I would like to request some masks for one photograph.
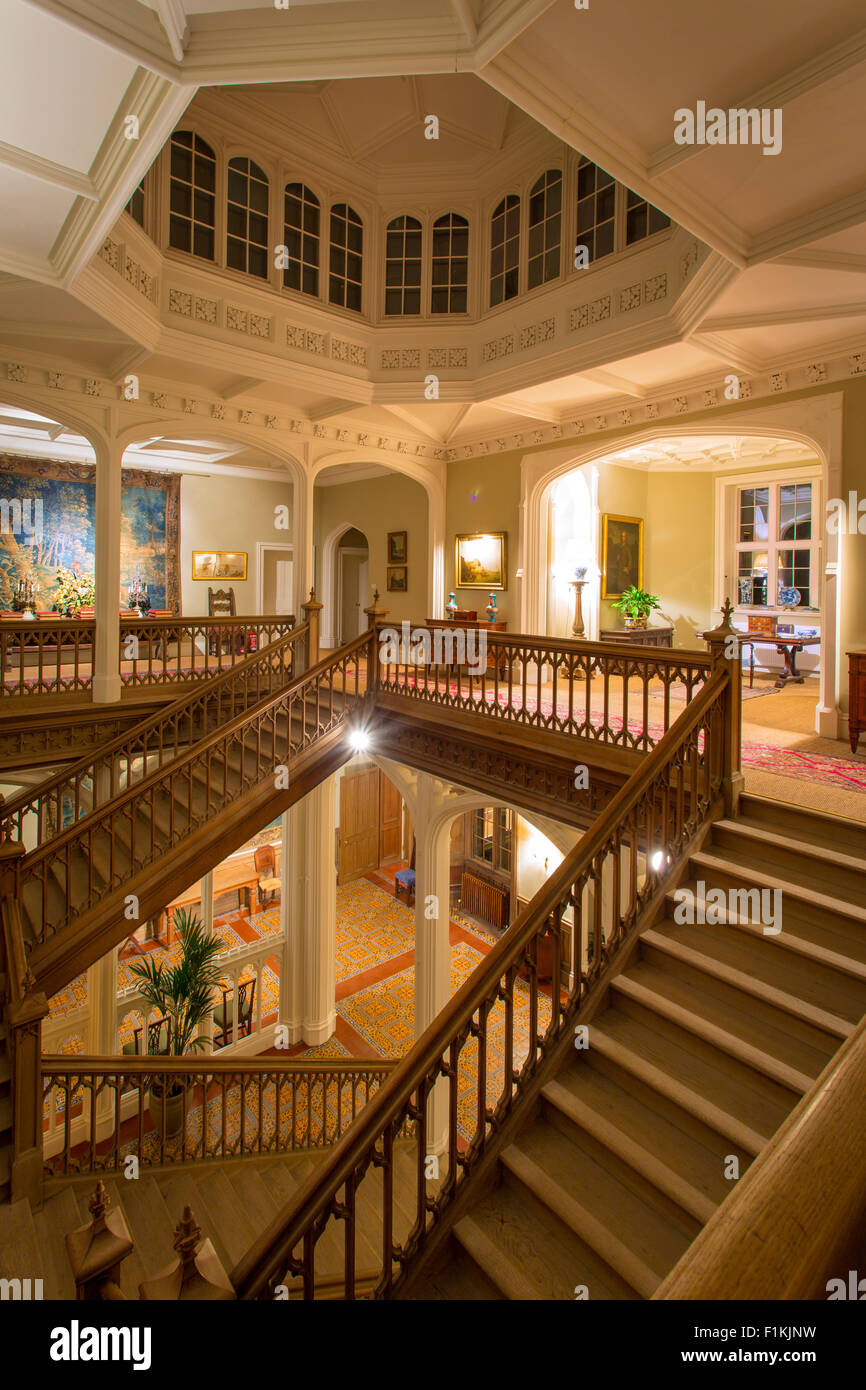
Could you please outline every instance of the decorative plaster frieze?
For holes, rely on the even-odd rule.
[[[318,422],[313,425],[313,433],[315,438],[323,439],[328,437],[327,427],[323,424]]]
[[[157,281],[156,277],[147,272],[141,264],[128,255],[125,259],[124,272],[124,277],[126,281],[152,303],[156,303],[156,291]]]
[[[195,297],[193,307],[193,317],[198,321],[212,324],[216,324],[218,315],[218,301],[203,297]]]
[[[599,322],[610,319],[611,315],[611,296],[607,294],[593,301],[582,304],[573,310],[570,317],[570,326],[572,331],[587,327]]]
[[[193,297],[191,293],[174,287],[169,287],[169,311],[175,313],[188,317],[192,317],[192,311]]]
[[[364,345],[333,337],[330,344],[331,357],[335,360],[366,368],[367,362],[367,350]]]
[[[378,442],[378,447],[381,449],[386,449],[390,448],[390,439],[387,437],[379,437]]]
[[[787,375],[783,372],[775,372],[770,374],[769,380],[771,390],[775,392],[781,392],[787,389]]]
[[[28,378],[27,368],[21,364],[13,363],[7,364],[7,379],[11,381],[22,383],[26,383]]]
[[[866,372],[866,353],[858,352],[848,357],[850,375],[856,375]]]
[[[344,428],[338,428],[336,431],[337,442],[348,443],[350,439],[350,433],[348,429]]]
[[[682,280],[687,281],[697,266],[699,255],[698,241],[691,242],[681,259],[680,266]]]
[[[482,361],[487,362],[497,360],[513,353],[515,344],[514,335],[509,333],[495,339],[490,340],[483,345],[482,354]]]
[[[184,412],[190,414],[195,413],[197,406],[197,400],[194,398],[184,398]]]
[[[740,378],[739,383],[739,394],[738,399],[743,400],[752,398],[752,385],[751,381]]]
[[[632,412],[630,408],[625,408],[618,412],[618,421],[620,425],[625,426],[632,424]]]
[[[432,348],[427,351],[427,366],[433,368],[451,368],[456,369],[468,367],[468,351],[465,347],[453,348]]]
[[[649,402],[646,406],[646,419],[654,419],[658,418],[659,410],[658,404],[655,402]]]
[[[704,391],[703,396],[703,404],[704,408],[708,408],[716,406],[718,403],[718,396],[715,388],[711,388]]]
[[[607,419],[605,415],[597,415],[594,420],[594,428],[598,430],[605,430],[607,427]]]
[[[326,356],[326,334],[292,325],[286,325],[286,340],[287,346],[319,356]]]
[[[102,259],[114,270],[119,273],[120,269],[121,247],[119,243],[107,237],[100,249],[99,254]]]
[[[644,302],[649,303],[656,302],[667,297],[667,273],[660,273],[656,275],[644,280]]]
[[[290,422],[290,429],[294,432],[299,433],[303,432],[304,426],[303,420],[293,419]]]
[[[507,448],[507,440],[503,437],[497,437],[496,442],[497,448],[501,451],[505,451]],[[435,457],[435,450],[434,455]]]
[[[544,433],[539,429],[537,429],[532,432],[532,440],[533,444],[540,444],[544,442]]]
[[[94,378],[85,379],[85,394],[92,397],[97,397],[101,395],[101,384],[99,380]]]
[[[225,418],[225,405],[220,402],[211,405],[211,418],[222,422]]]
[[[380,365],[383,370],[403,370],[421,367],[421,351],[419,347],[409,349],[386,349],[381,352]]]
[[[688,398],[684,395],[678,395],[673,398],[673,404],[675,413],[680,414],[686,413],[689,408]]]
[[[265,417],[265,426],[269,429],[273,429],[277,428],[278,418],[275,414],[267,414]]]
[[[272,321],[270,317],[254,313],[239,306],[228,304],[226,308],[226,327],[232,330],[245,333],[249,336],[265,339],[270,338]]]
[[[49,371],[47,375],[47,383],[50,389],[64,390],[64,373],[57,371]]]
[[[538,323],[526,327],[520,331],[520,349],[523,350],[553,339],[555,335],[555,319],[551,317]]]
[[[166,392],[158,391],[151,393],[152,404],[155,408],[162,409],[166,409],[168,404]]]
[[[806,366],[805,370],[807,381],[811,384],[820,384],[826,380],[826,366],[822,363],[813,363]]]
[[[400,440],[397,444],[397,452],[405,455],[408,451],[408,445],[406,441]]]
[[[524,438],[523,433],[515,433],[513,436],[514,447],[519,448],[523,446]]]
[[[253,420],[253,412],[249,409],[239,409],[239,423],[246,425],[251,424]]]
[[[363,447],[367,445],[368,441],[368,434],[365,432],[357,432],[357,444]]]
[[[640,307],[642,300],[642,284],[639,282],[625,287],[619,291],[618,306],[618,312],[624,313]]]

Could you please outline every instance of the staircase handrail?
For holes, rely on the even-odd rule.
[[[37,815],[54,794],[64,791],[68,784],[88,775],[93,777],[94,793],[96,788],[96,771],[100,764],[111,766],[112,759],[147,756],[149,752],[163,753],[163,747],[149,751],[146,745],[149,734],[174,722],[177,731],[177,722],[185,713],[191,717],[199,707],[206,708],[215,698],[221,698],[233,681],[243,683],[257,665],[266,665],[286,649],[307,638],[310,624],[306,623],[263,647],[181,695],[136,726],[134,732],[124,732],[85,755],[50,778],[40,783],[34,791],[26,788],[0,806],[0,824],[5,841],[20,840],[23,819],[29,813]]]
[[[368,631],[324,658],[277,693],[266,697],[209,733],[172,759],[68,827],[50,840],[28,852],[20,862],[19,871],[22,891],[27,880],[37,877],[40,871],[47,872],[47,861],[52,858],[69,861],[69,851],[79,841],[92,863],[91,849],[95,835],[133,802],[143,803],[158,790],[159,784],[180,777],[187,769],[191,785],[193,764],[207,759],[222,744],[226,753],[224,767],[228,765],[228,752],[233,742],[243,742],[246,733],[259,731],[270,721],[275,732],[277,718],[283,716],[290,722],[292,708],[329,673],[345,667],[352,656],[369,647],[372,634]],[[304,730],[299,747],[290,749],[293,755],[344,720],[346,709],[324,729],[316,728],[314,738],[307,738]],[[229,793],[224,782],[222,795],[228,805],[237,795]],[[100,893],[94,900],[91,874],[89,900],[85,908],[105,895]],[[46,924],[43,919],[40,943],[56,932],[46,932]],[[192,833],[191,817],[188,815],[186,835]],[[356,695],[361,698],[360,685],[356,678]],[[172,841],[173,846],[186,836],[182,834]],[[138,867],[151,863],[153,859],[145,859]]]
[[[482,1074],[481,1035],[491,1006],[508,996],[521,967],[530,969],[530,1037],[536,1034],[543,1058],[561,1044],[589,995],[606,986],[622,946],[631,939],[647,905],[659,901],[699,828],[720,807],[725,770],[722,761],[723,726],[733,682],[724,663],[719,663],[704,686],[613,799],[410,1050],[352,1128],[230,1273],[239,1299],[267,1297],[268,1288],[286,1274],[303,1275],[306,1298],[315,1296],[314,1242],[332,1217],[350,1219],[355,1187],[371,1163],[384,1166],[393,1137],[408,1116],[418,1119],[419,1191],[423,1193],[428,1098],[440,1077],[455,1090],[459,1049],[471,1033],[479,1037],[478,1076]],[[625,826],[633,828],[629,852],[637,853],[640,807],[646,806],[646,827],[653,827],[656,796],[665,773],[687,754],[691,776],[691,811],[685,816],[685,777],[680,777],[672,808],[664,787],[665,820],[673,810],[673,831],[664,831],[661,866],[647,862],[643,888],[635,882],[624,918],[619,909],[619,873],[611,895],[614,906],[612,930],[603,936],[601,870],[611,842],[621,850]],[[560,933],[563,914],[572,910],[574,933],[583,940],[582,891],[595,872],[597,880],[593,940],[587,969],[579,968],[564,1006],[561,989],[551,988],[551,1023],[544,1037],[538,1035],[538,944],[543,935],[552,938],[554,982],[561,979]],[[467,1177],[457,1178],[458,1167],[467,1175],[485,1151],[485,1130],[477,1134],[458,1162],[456,1128],[449,1125],[448,1176],[435,1199],[427,1197],[408,1241],[399,1253],[402,1279],[408,1260],[429,1238],[429,1214],[437,1221]],[[538,1066],[539,1058],[530,1055],[485,1121],[500,1129]],[[394,1288],[392,1262],[397,1256],[388,1249],[377,1289],[378,1296]],[[346,1263],[345,1296],[353,1297],[354,1273]],[[507,1036],[504,1075],[511,1072],[514,1056]],[[701,765],[701,734],[706,775],[703,790],[698,795]],[[383,1212],[383,1244],[389,1241],[389,1213]],[[338,1202],[337,1193],[345,1183],[346,1199]],[[292,1255],[303,1242],[302,1258]]]

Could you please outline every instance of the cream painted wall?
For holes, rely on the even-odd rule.
[[[502,618],[508,622],[510,630],[517,631],[518,601],[515,576],[518,565],[520,482],[520,452],[510,452],[475,460],[450,462],[448,466],[446,505],[445,600],[455,581],[455,540],[457,533],[506,532],[507,589],[497,595],[497,604]],[[456,589],[456,600],[461,608],[476,610],[483,618],[489,590]]]
[[[314,496],[314,541],[316,548],[316,592],[320,599],[323,593],[323,548],[326,538],[338,525],[349,523],[366,537],[369,550],[369,601],[375,586],[380,592],[380,605],[389,611],[389,618],[397,622],[407,619],[421,622],[427,615],[427,586],[428,564],[427,535],[427,495],[422,485],[403,475],[393,474],[351,483],[316,488]],[[387,532],[407,530],[408,586],[406,593],[388,593],[387,588]]]
[[[259,541],[286,544],[292,541],[292,487],[289,482],[186,474],[181,479],[180,550],[182,613],[189,616],[206,615],[208,605],[208,587],[233,587],[238,614],[253,615],[256,611],[256,546]],[[192,579],[192,550],[247,551],[247,581],[197,581]],[[290,529],[276,529],[275,508],[282,505],[289,507]]]
[[[656,592],[650,584],[650,572],[646,547],[647,534],[648,476],[645,471],[602,462],[599,466],[598,499],[599,513],[599,545],[598,564],[602,564],[603,524],[604,513],[644,519],[644,587]],[[619,628],[624,626],[623,617],[612,606],[613,600],[601,598],[599,628]]]
[[[563,860],[563,854],[547,837],[518,814],[515,818],[517,849],[516,884],[519,899],[529,901]]]
[[[674,645],[704,651],[704,644],[697,634],[713,625],[712,616],[714,569],[714,530],[715,484],[713,473],[670,473],[648,474],[645,538],[645,587],[660,597],[662,607],[651,618],[652,624],[674,623]]]

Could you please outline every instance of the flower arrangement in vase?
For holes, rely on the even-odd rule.
[[[75,616],[83,606],[93,606],[95,595],[95,576],[89,572],[81,572],[77,569],[68,569],[58,568],[55,578],[56,585],[52,608],[66,617]]]

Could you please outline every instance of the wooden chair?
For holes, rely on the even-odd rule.
[[[217,617],[234,618],[236,614],[236,602],[233,588],[215,590],[208,587],[208,617]],[[208,642],[208,650],[210,655],[217,655],[221,651],[232,651],[232,629],[224,629],[216,628],[209,631]]]
[[[258,905],[260,909],[276,899],[281,890],[281,881],[276,872],[276,854],[274,844],[257,847],[254,852],[254,862],[257,878],[257,887]]]
[[[409,865],[407,869],[398,871],[395,875],[394,893],[395,899],[399,898],[401,891],[405,892],[408,906],[412,906],[415,901],[416,874],[415,870],[416,848],[416,842],[414,836]]]
[[[147,1023],[147,1055],[168,1055],[170,1042],[171,1028],[171,1019],[167,1015]],[[122,1046],[122,1055],[127,1056],[132,1055],[136,1056],[141,1055],[141,1041],[143,1029],[139,1026],[133,1029],[133,1039]]]
[[[224,987],[221,992],[221,1002],[213,1013],[214,1029],[213,1048],[227,1045],[231,1037],[234,1003],[232,987]],[[255,995],[256,978],[241,983],[238,990],[239,1018],[236,1036],[238,1040],[251,1032],[251,1028]]]

